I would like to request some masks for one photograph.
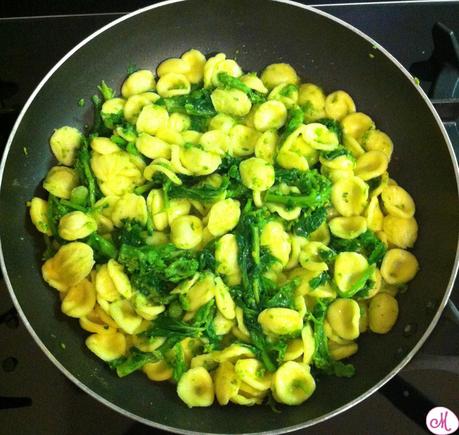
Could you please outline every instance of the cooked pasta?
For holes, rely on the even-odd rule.
[[[131,72],[122,84],[120,97],[103,81],[99,87],[104,101],[99,108],[100,121],[87,136],[71,125],[58,128],[51,134],[50,147],[58,163],[49,169],[42,183],[48,198],[33,197],[29,203],[31,221],[48,242],[41,273],[45,281],[60,292],[61,312],[78,320],[81,328],[89,333],[85,346],[123,377],[140,369],[150,381],[175,383],[179,398],[189,407],[207,407],[213,404],[251,406],[273,399],[285,405],[301,405],[316,389],[315,375],[354,376],[355,368],[346,360],[358,351],[358,338],[363,334],[386,334],[396,325],[399,310],[396,293],[416,276],[420,264],[410,251],[419,235],[414,198],[387,174],[395,146],[388,134],[378,130],[371,117],[357,109],[355,100],[342,89],[327,93],[315,83],[302,82],[294,67],[286,63],[269,64],[261,73],[244,73],[240,65],[221,52],[208,59],[194,48],[179,56],[162,61],[154,72],[147,69]]]

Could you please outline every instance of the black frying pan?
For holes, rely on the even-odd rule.
[[[142,422],[168,430],[225,433],[273,431],[279,433],[312,425],[352,406],[379,388],[402,368],[413,356],[433,329],[447,301],[457,268],[457,238],[459,226],[459,207],[457,185],[457,165],[448,139],[439,119],[426,97],[406,71],[384,50],[363,34],[327,14],[297,4],[262,0],[191,0],[182,2],[166,2],[123,17],[94,34],[69,53],[45,78],[28,101],[13,130],[2,163],[2,180],[0,198],[0,231],[3,255],[2,268],[14,301],[32,335],[54,363],[81,388],[113,408]],[[245,70],[259,70],[269,63],[284,61],[291,62],[303,79],[320,84],[327,92],[345,88],[355,99],[359,110],[369,114],[380,128],[391,136],[396,147],[390,170],[392,175],[411,193],[416,201],[420,235],[414,252],[421,264],[421,270],[407,293],[400,295],[400,317],[393,331],[387,335],[364,334],[359,341],[360,350],[352,359],[358,374],[352,379],[321,377],[315,395],[302,406],[285,408],[281,414],[275,414],[267,407],[246,408],[233,406],[190,410],[180,402],[172,385],[152,383],[140,373],[121,379],[84,348],[85,335],[76,322],[64,317],[60,312],[56,292],[45,285],[40,274],[40,258],[43,248],[41,240],[30,224],[25,204],[35,193],[52,161],[47,141],[54,127],[70,124],[81,128],[89,118],[89,110],[77,108],[76,103],[81,97],[90,97],[102,78],[118,89],[130,64],[151,69],[165,58],[178,55],[192,47],[207,53],[222,51],[230,57],[235,56]],[[408,337],[402,334],[405,324],[417,324],[416,332]],[[29,151],[26,157],[22,151],[26,145]]]

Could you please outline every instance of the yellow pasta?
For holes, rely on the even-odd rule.
[[[219,366],[215,374],[215,392],[217,400],[220,405],[227,405],[232,397],[236,395],[238,391],[239,387],[239,382],[234,369],[234,365],[229,361],[223,361]]]
[[[71,317],[81,318],[90,313],[94,308],[96,301],[96,294],[92,283],[86,279],[84,279],[74,286],[71,287],[65,295],[61,305],[62,312]]]
[[[70,167],[75,161],[77,151],[81,144],[82,138],[80,131],[73,127],[68,126],[64,126],[55,130],[50,139],[50,146],[53,153],[57,160],[62,164]]]
[[[75,170],[64,166],[55,166],[49,170],[47,175],[43,183],[43,187],[51,194],[59,198],[66,199],[70,199],[71,192],[78,184],[78,176]]]
[[[330,304],[327,313],[327,319],[332,329],[341,337],[347,340],[353,340],[357,338],[360,332],[359,328],[360,310],[358,303],[351,299],[337,299]]]
[[[212,379],[207,370],[202,367],[197,367],[189,370],[180,378],[177,387],[177,393],[182,400],[190,407],[206,407],[212,405],[214,398],[214,387]]]
[[[340,179],[335,183],[333,184],[331,198],[333,205],[340,214],[347,217],[352,216],[360,215],[367,205],[368,193],[368,185],[358,177],[351,177]]]
[[[58,229],[59,235],[63,240],[73,241],[78,239],[82,239],[86,237],[92,233],[97,230],[97,224],[95,220],[91,217],[80,211],[75,211],[67,214],[60,219]]]
[[[327,116],[333,119],[340,120],[348,114],[356,111],[356,107],[354,102],[351,96],[344,91],[338,90],[328,95],[325,100],[325,112]]]
[[[383,230],[389,242],[398,247],[403,248],[413,247],[414,244],[417,238],[418,228],[417,221],[413,218],[404,218],[388,215],[383,219]]]
[[[299,405],[309,398],[315,390],[316,385],[313,377],[311,376],[309,366],[299,363],[291,361],[288,361],[278,368],[273,377],[272,384],[272,392],[276,401],[289,405]]]
[[[61,247],[56,254],[45,262],[42,268],[43,279],[53,287],[60,291],[65,291],[72,286],[77,284],[89,275],[94,264],[93,251],[87,244],[79,242],[71,242]]]
[[[401,249],[391,249],[386,253],[381,266],[381,272],[382,276],[387,283],[398,285],[405,284],[413,279],[418,271],[419,267],[416,257],[408,251]]]
[[[396,185],[388,185],[382,190],[381,197],[382,198],[385,210],[391,215],[402,218],[408,219],[413,217],[415,212],[415,205],[413,200],[409,193],[401,187]]]
[[[362,139],[362,143],[367,151],[380,151],[386,154],[387,158],[390,160],[393,150],[393,143],[389,136],[385,133],[377,129],[371,129],[365,133]]]
[[[267,89],[272,89],[276,86],[282,84],[297,84],[299,80],[298,76],[296,72],[291,65],[284,63],[275,63],[267,66],[261,75],[261,79],[263,83]]]
[[[186,249],[190,249],[198,246],[202,239],[202,223],[198,217],[185,215],[177,218],[171,223],[171,242],[179,248]]]
[[[350,113],[341,120],[341,124],[343,129],[343,133],[355,139],[360,143],[362,142],[362,138],[367,131],[374,128],[374,123],[371,118],[367,115],[360,112]]]
[[[111,361],[123,356],[126,350],[126,340],[125,336],[121,333],[115,333],[111,334],[93,334],[89,336],[86,340],[86,346],[95,354],[100,358],[105,361]]]
[[[364,217],[358,216],[353,216],[351,217],[337,217],[330,220],[329,223],[330,230],[332,234],[343,239],[353,239],[357,237],[367,231],[367,221]]]
[[[49,225],[48,216],[48,202],[38,197],[34,197],[30,202],[30,217],[37,230],[46,235],[51,236],[52,232]]]
[[[273,100],[274,101],[268,101],[259,106],[256,111],[254,117],[254,125],[256,129],[263,132],[272,129],[277,129],[281,128],[284,124],[287,118],[287,110],[285,106],[282,102]]]
[[[128,77],[122,85],[121,92],[124,98],[127,98],[133,95],[141,94],[148,91],[155,89],[155,81],[154,76],[152,72],[148,70],[139,70],[128,76]]]
[[[371,299],[368,312],[369,324],[370,331],[380,334],[384,334],[390,331],[394,325],[397,319],[399,310],[397,300],[393,297],[386,293],[380,293]]]
[[[294,310],[286,308],[270,308],[262,311],[258,317],[258,321],[264,330],[268,333],[278,335],[289,335],[301,330],[303,325],[302,319],[298,312]]]
[[[299,89],[298,100],[298,105],[303,108],[305,122],[312,122],[325,117],[325,95],[322,89],[316,85],[311,83],[305,83],[300,85]]]
[[[395,147],[390,137],[376,126],[377,113],[360,113],[351,95],[343,90],[322,89],[319,84],[304,82],[289,63],[273,63],[260,72],[244,72],[238,62],[222,53],[207,57],[196,49],[166,59],[150,71],[144,68],[128,75],[118,93],[103,81],[99,87],[104,101],[98,109],[101,121],[86,131],[65,125],[52,132],[49,142],[55,161],[44,178],[45,196],[32,198],[27,205],[32,223],[45,238],[47,247],[41,272],[46,283],[59,291],[61,312],[77,320],[87,334],[86,348],[114,368],[120,378],[140,369],[150,381],[175,383],[178,397],[189,407],[209,407],[216,398],[219,405],[256,406],[272,399],[289,406],[300,405],[316,391],[315,373],[354,375],[352,357],[360,348],[367,353],[365,340],[358,341],[364,332],[386,334],[395,326],[399,312],[397,294],[418,274],[419,262],[408,249],[414,247],[418,233],[415,199],[394,179],[390,163]]]

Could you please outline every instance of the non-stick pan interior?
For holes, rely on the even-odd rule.
[[[39,91],[23,118],[14,136],[6,163],[1,190],[0,226],[2,245],[8,275],[18,301],[32,328],[49,351],[70,373],[90,390],[120,408],[156,424],[200,432],[233,433],[275,430],[302,424],[334,411],[363,394],[392,371],[412,349],[429,326],[445,294],[456,254],[459,216],[456,181],[450,155],[440,128],[421,95],[394,63],[368,41],[347,28],[316,12],[288,4],[259,0],[193,0],[172,3],[142,12],[116,24],[89,41],[65,61]],[[266,406],[247,409],[235,406],[189,409],[179,400],[172,385],[151,383],[140,373],[121,379],[83,347],[85,334],[75,321],[60,315],[57,292],[47,287],[41,279],[40,260],[43,244],[30,224],[25,205],[34,195],[52,160],[47,141],[53,129],[65,124],[82,128],[90,113],[89,103],[82,109],[76,103],[83,97],[88,101],[102,78],[118,89],[130,64],[151,69],[165,58],[179,55],[193,46],[207,54],[221,52],[237,60],[244,70],[259,71],[269,63],[286,61],[293,65],[304,81],[318,83],[328,92],[343,88],[354,97],[359,110],[369,114],[380,129],[388,133],[394,141],[395,150],[389,173],[414,196],[420,232],[415,251],[422,268],[407,292],[400,296],[400,318],[394,330],[386,336],[367,334],[359,340],[359,352],[352,360],[358,372],[353,379],[320,378],[315,395],[301,407],[284,407],[279,415]],[[402,334],[407,323],[414,326],[412,335]]]

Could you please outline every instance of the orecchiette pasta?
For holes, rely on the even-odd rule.
[[[50,139],[50,146],[53,153],[57,160],[62,164],[70,167],[75,161],[77,151],[80,146],[82,139],[82,134],[75,127],[64,126],[55,130]]]
[[[51,194],[59,198],[66,199],[70,199],[72,189],[78,185],[78,175],[75,170],[64,166],[55,166],[49,170],[47,175],[43,183],[43,187]]]
[[[51,237],[52,233],[49,225],[48,216],[48,202],[38,197],[34,197],[30,202],[30,215],[32,222],[36,226],[37,230]]]
[[[348,114],[356,111],[356,107],[354,102],[351,96],[342,90],[338,90],[328,95],[325,100],[325,112],[327,116],[333,119],[340,120]]]
[[[152,72],[148,70],[139,70],[130,74],[122,85],[121,92],[124,98],[127,98],[133,95],[141,94],[148,91],[155,89],[155,81],[154,76]]]
[[[193,48],[182,55],[163,60],[154,71],[144,69],[128,74],[119,95],[103,81],[99,87],[103,100],[90,135],[67,125],[54,131],[49,142],[58,163],[50,169],[42,183],[48,197],[34,197],[28,204],[32,223],[45,238],[47,246],[41,271],[45,281],[60,292],[60,309],[89,333],[85,346],[123,377],[139,369],[153,382],[175,382],[178,396],[189,407],[208,407],[214,403],[253,406],[271,399],[286,405],[300,405],[316,391],[315,373],[351,377],[356,370],[345,360],[357,352],[361,334],[384,334],[394,327],[398,316],[397,293],[418,274],[419,262],[410,251],[419,235],[414,198],[388,174],[394,146],[390,137],[378,129],[370,116],[357,110],[353,98],[341,89],[328,94],[316,84],[303,82],[289,63],[270,64],[260,73],[245,73],[237,62],[221,52],[208,58]]]
[[[296,85],[299,80],[298,76],[296,72],[291,65],[284,63],[278,63],[276,64],[272,64],[267,66],[261,75],[261,79],[263,83],[267,89],[272,89],[278,85],[285,84],[292,84]]]

